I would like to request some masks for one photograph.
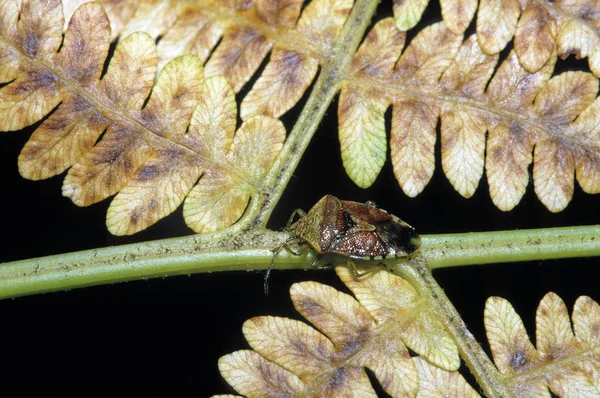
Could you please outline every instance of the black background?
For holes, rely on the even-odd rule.
[[[0,301],[0,358],[4,365],[0,375],[0,391],[16,397],[43,393],[46,397],[143,395],[149,397],[180,396],[196,397],[232,391],[220,377],[217,367],[218,357],[235,350],[247,348],[240,327],[247,318],[266,314],[299,318],[293,309],[288,292],[290,285],[298,281],[316,280],[346,291],[331,270],[274,272],[270,283],[271,293],[267,298],[263,293],[262,274],[257,272],[238,272],[195,275],[122,283]],[[436,148],[436,172],[423,193],[414,199],[406,198],[396,182],[388,159],[376,183],[367,190],[358,189],[347,177],[341,164],[337,134],[337,103],[333,103],[271,219],[270,227],[280,229],[294,208],[308,209],[323,195],[329,193],[341,198],[360,201],[371,200],[415,226],[421,234],[517,229],[594,224],[600,222],[597,211],[600,202],[597,196],[584,194],[577,185],[572,203],[562,213],[552,214],[536,199],[531,181],[522,202],[512,212],[501,212],[492,204],[484,176],[474,197],[468,200],[456,193],[441,171],[438,144]],[[4,262],[93,248],[187,235],[193,233],[184,224],[180,209],[148,230],[131,237],[114,237],[107,232],[104,221],[110,199],[88,208],[78,208],[60,194],[63,175],[40,182],[24,181],[17,172],[17,156],[34,128],[0,135],[2,189],[1,202],[3,235],[0,253],[0,261]],[[485,299],[494,294],[510,300],[523,318],[531,336],[534,330],[536,304],[549,291],[557,292],[571,309],[578,295],[589,295],[599,300],[597,262],[594,258],[481,266],[435,271],[435,275],[464,318],[470,329],[487,350],[482,324]],[[283,118],[289,130],[304,101]],[[560,67],[578,66],[582,64],[569,60]]]

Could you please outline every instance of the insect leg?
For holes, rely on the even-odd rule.
[[[295,209],[292,213],[285,226],[284,229],[290,226],[292,223],[295,217],[298,216],[302,217],[306,216],[306,212],[301,209]]]
[[[303,250],[302,249],[295,251],[289,246],[294,243],[304,243],[303,239],[294,236],[289,238],[283,243],[279,245],[273,249],[273,255],[269,263],[264,279],[264,291],[266,296],[270,295],[269,294],[268,281],[272,268],[273,263],[281,251],[284,248],[291,253],[296,256],[301,255]]]
[[[311,268],[319,268],[323,266],[323,264],[319,264],[322,262],[323,258],[323,256],[321,255],[317,255],[315,259],[311,264]],[[327,265],[326,263],[325,265]]]
[[[369,272],[367,271],[362,273],[357,270],[356,265],[351,259],[348,259],[347,265],[349,266],[355,279],[359,279],[366,275]]]
[[[357,268],[355,263],[350,258],[347,263],[351,270],[355,279],[359,279],[369,274],[378,270],[379,269],[383,269],[393,274],[393,270],[384,263],[380,261],[377,265],[370,267],[366,270],[362,272],[360,272]]]

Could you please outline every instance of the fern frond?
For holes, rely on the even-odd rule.
[[[462,36],[450,32],[442,22],[423,29],[400,56],[404,35],[388,20],[381,20],[372,30],[355,56],[348,75],[343,83],[338,111],[342,157],[349,176],[361,187],[368,187],[374,182],[384,162],[386,153],[384,113],[389,104],[393,107],[390,145],[394,172],[404,192],[411,197],[421,193],[433,174],[437,119],[441,118],[442,167],[451,183],[460,194],[466,197],[473,195],[483,174],[485,151],[487,155],[485,166],[492,199],[500,210],[511,210],[519,203],[529,182],[528,167],[533,160],[534,166],[533,178],[536,194],[549,210],[556,212],[565,208],[574,194],[573,177],[575,173],[582,188],[589,193],[600,193],[600,120],[597,79],[592,74],[581,72],[567,72],[551,78],[554,63],[549,63],[533,75],[522,68],[515,51],[511,52],[490,80],[498,58],[482,51],[474,35],[462,42]]]
[[[463,34],[471,21],[477,8],[477,0],[440,0],[440,4],[443,18],[448,28],[453,32],[457,34]],[[398,29],[402,31],[406,31],[414,27],[420,20],[430,0],[394,0],[393,7],[394,18]]]
[[[30,138],[19,157],[19,169],[24,178],[44,179],[70,169],[63,185],[63,194],[81,206],[87,206],[117,193],[107,213],[107,226],[116,235],[132,234],[146,228],[175,210],[187,196],[184,211],[188,225],[198,232],[213,231],[229,225],[237,220],[281,149],[286,134],[282,122],[265,116],[249,118],[234,136],[236,121],[236,106],[233,92],[224,77],[214,77],[205,81],[200,59],[191,55],[179,57],[167,64],[154,82],[157,60],[155,43],[146,33],[134,33],[119,42],[105,77],[99,79],[110,41],[110,31],[106,15],[98,4],[87,3],[78,8],[71,19],[61,50],[57,53],[62,37],[62,10],[60,0],[24,1],[20,14],[16,1],[3,0],[2,67],[4,81],[15,79],[0,91],[0,130],[16,130],[39,120],[55,107],[59,106]]]
[[[422,30],[401,55],[405,35],[388,19],[378,22],[361,47],[344,79],[340,84],[340,139],[344,166],[355,183],[364,189],[374,182],[385,162],[387,149],[384,114],[390,103],[393,107],[390,147],[394,172],[404,192],[411,198],[422,192],[433,174],[437,119],[441,118],[442,167],[451,183],[462,196],[472,197],[485,168],[493,201],[501,210],[512,210],[521,200],[529,181],[528,166],[534,162],[534,189],[542,202],[554,213],[565,208],[573,196],[575,175],[585,192],[600,193],[600,154],[597,104],[593,101],[597,92],[597,78],[582,72],[569,72],[549,80],[556,57],[542,55],[555,46],[546,40],[515,41],[515,49],[490,81],[498,58],[481,50],[481,33],[466,40],[439,23]],[[241,117],[245,120],[257,115],[278,117],[294,106],[314,79],[319,65],[328,60],[329,52],[351,8],[351,0],[314,0],[301,12],[302,1],[202,2],[195,4],[163,0],[106,2],[114,15],[115,31],[125,36],[133,29],[142,29],[155,38],[162,35],[157,52],[146,70],[162,70],[169,60],[182,53],[195,52],[206,65],[206,76],[225,75],[238,92],[255,72],[266,55],[271,52],[269,63],[241,104]],[[43,156],[56,159],[45,168],[35,167],[37,144],[28,146],[19,160],[22,173],[29,178],[46,178],[67,169],[89,150],[106,125],[98,121],[75,124],[73,118],[66,128],[72,132],[61,147],[45,134],[35,134],[31,140],[43,139],[50,148]],[[62,100],[54,88],[54,77],[41,71],[27,81],[36,81],[35,93],[48,92],[43,99],[33,96],[24,102],[6,96],[6,131],[38,121]],[[498,6],[504,28],[489,24],[512,38],[510,23],[521,10],[517,3],[482,2],[478,18],[482,19]],[[539,16],[548,6],[529,4],[518,25],[537,32],[554,25]],[[56,128],[57,119],[65,125],[64,113],[88,111],[72,109],[72,102],[65,100],[53,120],[39,129]],[[523,67],[523,51],[547,62],[531,75]],[[98,25],[90,41],[101,43],[95,56],[106,53],[105,25]],[[7,50],[4,82],[17,77],[15,55]],[[116,174],[117,183],[103,194],[80,203],[91,203],[118,192],[127,175]],[[451,1],[442,2],[446,17],[452,11],[470,13],[470,2],[462,7]],[[86,102],[82,95],[96,96],[88,82],[79,88],[78,106]],[[149,92],[150,72],[140,82],[137,100]],[[426,2],[402,4],[418,16]],[[125,229],[131,233],[164,216],[160,213],[138,227]],[[180,192],[163,213],[167,213],[183,199]],[[229,225],[229,219],[237,219],[242,210],[236,210],[220,225]],[[133,157],[121,159],[135,169],[139,160]],[[226,198],[240,209],[245,198]],[[567,95],[573,99],[563,103],[548,99]],[[583,13],[579,6],[560,4],[573,12]],[[217,227],[195,226],[195,231],[210,231]],[[212,208],[212,202],[196,206],[197,210]],[[21,23],[21,35],[34,28]],[[68,1],[69,11],[82,0]],[[64,192],[70,196],[77,193],[68,185]],[[189,190],[189,181],[182,181],[182,192]],[[98,73],[99,59],[94,59],[94,73]],[[55,48],[58,42],[58,32],[53,33]],[[593,47],[596,42],[590,38],[586,44]],[[118,49],[129,43],[125,37]],[[30,106],[29,112],[21,112],[23,106]],[[502,35],[493,35],[503,43]],[[18,89],[18,80],[10,88]],[[593,15],[593,7],[585,15]]]
[[[345,266],[339,266],[336,271],[344,283],[352,290],[357,300],[328,286],[313,282],[296,283],[291,289],[291,296],[297,310],[316,327],[318,331],[302,322],[290,319],[266,316],[253,318],[244,323],[243,332],[253,351],[242,350],[222,357],[219,362],[220,371],[227,381],[240,393],[248,396],[269,395],[351,396],[359,391],[365,396],[375,396],[364,369],[369,368],[375,375],[386,392],[394,396],[415,396],[419,387],[419,371],[428,381],[430,390],[434,390],[441,380],[451,380],[458,391],[472,391],[455,371],[460,363],[456,346],[427,304],[427,300],[419,296],[414,288],[403,279],[385,271],[374,272],[359,282]],[[416,363],[409,354],[407,347],[422,356]],[[439,372],[422,363],[427,362],[447,372]]]
[[[358,281],[345,266],[338,266],[335,271],[354,294],[357,300],[330,287],[314,282],[305,282],[292,285],[291,296],[297,310],[316,327],[318,331],[302,322],[286,318],[263,316],[250,319],[244,324],[243,332],[253,351],[244,350],[223,356],[219,361],[219,368],[226,381],[239,393],[247,397],[284,395],[303,396],[351,396],[358,391],[365,396],[376,396],[362,368],[369,368],[387,393],[393,396],[442,397],[446,396],[479,397],[477,393],[456,370],[459,364],[455,346],[423,297],[419,297],[413,287],[401,278],[382,270]],[[504,386],[512,397],[550,396],[548,389],[560,397],[600,396],[600,306],[589,297],[582,296],[575,303],[572,330],[565,304],[555,293],[548,293],[539,304],[536,320],[537,350],[530,342],[521,320],[508,301],[498,297],[490,297],[486,303],[484,322],[494,361],[500,373],[493,375],[494,382]],[[421,355],[410,358],[406,347]]]
[[[417,368],[419,379],[419,389],[416,396],[419,398],[436,398],[455,397],[460,398],[476,398],[480,396],[466,381],[458,371],[450,371],[444,370],[430,363],[421,357],[414,357],[413,360]]]
[[[202,61],[208,60],[205,67],[207,76],[223,75],[228,79],[236,92],[240,91],[271,51],[271,56],[264,71],[241,104],[241,115],[244,120],[257,114],[278,117],[294,106],[314,79],[319,65],[327,56],[340,31],[353,4],[352,0],[318,0],[310,2],[300,13],[304,0],[277,1],[263,0],[253,2],[221,1],[199,1],[196,7],[190,4],[185,7],[179,7],[176,1],[162,0],[156,4],[140,7],[129,23],[123,35],[131,29],[146,31],[154,37],[163,36],[158,44],[159,68],[176,56],[188,53],[197,54]],[[176,10],[167,15],[157,10]],[[137,21],[145,21],[149,27],[141,26]],[[173,20],[171,14],[177,14]]]
[[[109,18],[111,30],[111,41],[113,41],[121,35],[127,23],[131,20],[141,3],[144,4],[148,4],[148,0],[93,0],[103,7]],[[82,4],[92,1],[90,0],[62,0],[64,14],[66,23],[64,29],[65,31],[68,27],[67,25],[76,9]],[[136,31],[132,30],[129,33]]]
[[[600,3],[594,0],[562,0],[549,2],[510,0],[481,0],[479,4],[476,26],[478,42],[485,53],[492,55],[501,52],[513,38],[516,53],[522,65],[528,72],[535,73],[557,56],[554,50],[556,45],[558,55],[565,58],[572,54],[579,58],[588,57],[590,70],[600,78]],[[477,0],[440,0],[442,15],[447,28],[455,34],[463,34],[471,22],[477,8]],[[429,0],[410,0],[402,1],[394,0],[394,16],[397,28],[404,31],[412,28],[419,22]]]
[[[530,342],[522,322],[509,302],[499,297],[492,297],[487,300],[484,316],[485,327],[495,363],[503,376],[503,382],[516,397],[549,396],[548,388],[559,397],[591,397],[600,395],[600,306],[589,297],[583,296],[577,299],[572,315],[573,329],[569,320],[567,309],[563,301],[555,293],[548,293],[541,301],[536,314],[536,336],[537,350]]]

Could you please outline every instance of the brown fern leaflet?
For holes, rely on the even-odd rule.
[[[188,53],[196,54],[203,62],[208,60],[205,66],[206,76],[222,75],[228,79],[236,92],[240,91],[270,52],[270,59],[265,69],[240,106],[243,120],[257,114],[278,117],[295,105],[316,75],[319,63],[325,60],[353,4],[352,0],[313,0],[301,11],[304,0],[251,0],[199,0],[196,6],[168,0],[153,0],[152,4],[141,3],[126,28],[124,34],[137,30],[145,31],[155,38],[163,35],[158,45],[159,68],[176,56]]]
[[[99,2],[110,13],[110,22],[99,8],[92,8],[85,0],[65,0],[64,7],[70,21],[60,53],[56,54],[62,42],[61,27],[64,23],[60,1],[18,1],[3,0],[2,82],[11,82],[0,94],[4,109],[2,130],[16,130],[38,121],[56,107],[54,114],[35,132],[19,158],[19,169],[26,178],[42,180],[69,170],[62,192],[79,205],[90,205],[117,193],[106,218],[109,230],[116,234],[131,234],[143,229],[172,212],[185,198],[184,213],[188,225],[198,232],[208,232],[228,226],[240,217],[250,196],[255,193],[278,153],[285,135],[282,125],[268,116],[280,116],[297,102],[316,75],[319,62],[326,57],[352,6],[352,0],[319,0],[310,2],[301,13],[302,0],[207,1],[196,4],[165,0],[103,0]],[[236,110],[233,94],[244,86],[270,51],[271,57],[266,69],[242,103],[241,115],[245,122],[234,139]],[[110,40],[121,36],[106,76],[99,80]],[[221,83],[205,84],[205,77],[226,76],[233,88]],[[229,145],[221,145],[197,127],[196,123],[224,140]],[[221,127],[205,119],[210,115],[224,123]],[[202,140],[215,144],[214,149],[197,143]],[[190,51],[198,57],[175,58]],[[200,107],[207,113],[203,116],[192,116]],[[265,157],[250,161],[251,154],[242,150]],[[161,38],[157,49],[151,38]]]
[[[451,358],[452,339],[436,347],[448,337],[435,315],[429,312],[426,299],[420,298],[408,282],[387,272],[381,271],[361,281],[356,281],[346,266],[340,266],[335,270],[359,301],[328,286],[313,282],[304,282],[293,285],[290,291],[296,309],[316,327],[318,331],[300,321],[270,316],[255,317],[244,323],[243,332],[252,350],[241,350],[224,356],[218,361],[221,374],[236,391],[248,397],[291,394],[295,396],[351,396],[358,391],[361,396],[376,396],[364,374],[363,367],[370,368],[386,392],[393,397],[480,397],[456,370],[459,362]],[[600,394],[599,375],[600,369],[600,305],[587,296],[577,298],[570,322],[565,303],[555,293],[548,293],[539,304],[536,317],[536,347],[531,343],[521,320],[509,302],[499,297],[490,297],[485,305],[484,322],[494,361],[499,371],[493,378],[514,397],[534,397],[549,396],[549,390],[561,397],[594,397]],[[405,350],[404,344],[421,355],[411,358]]]
[[[102,8],[95,3],[85,3],[74,12],[62,43],[62,9],[60,0],[24,1],[20,10],[17,1],[3,0],[0,53],[3,82],[11,82],[0,91],[0,130],[15,130],[36,122],[57,106],[56,111],[35,131],[18,158],[21,175],[31,179],[47,178],[69,169],[62,192],[80,206],[86,206],[117,194],[107,212],[107,226],[112,233],[119,235],[136,233],[174,211],[185,199],[184,212],[188,225],[198,232],[213,231],[229,225],[238,219],[279,152],[285,137],[285,129],[278,120],[263,116],[249,117],[235,134],[236,108],[233,91],[224,77],[204,78],[201,61],[193,55],[179,57],[167,64],[156,78],[157,53],[154,41],[145,33],[133,33],[119,42],[105,77],[99,79],[110,41],[109,21]]]
[[[579,58],[588,57],[590,70],[600,78],[600,3],[595,0],[564,0],[550,1],[528,0],[481,0],[478,5],[477,0],[440,0],[443,19],[448,29],[456,34],[463,34],[471,22],[477,10],[476,26],[478,42],[485,53],[496,54],[503,50],[513,38],[516,53],[523,67],[530,72],[537,72],[557,54],[564,58],[572,54]],[[422,17],[429,0],[394,0],[394,15],[397,28],[404,31],[414,27]]]
[[[594,397],[600,395],[600,386],[598,376],[600,369],[600,306],[588,296],[577,298],[572,315],[572,326],[564,303],[555,293],[547,293],[539,304],[536,316],[536,349],[530,341],[522,321],[508,301],[498,297],[490,297],[486,303],[484,318],[487,335],[495,362],[503,377],[503,381],[510,389],[514,397],[549,396],[548,389],[560,397]]]
[[[271,60],[241,104],[240,115],[246,121],[257,115],[278,117],[294,106],[315,77],[320,63],[327,62],[331,49],[353,4],[351,0],[313,0],[303,8],[302,0],[242,0],[183,2],[167,0],[101,0],[111,15],[109,32],[107,19],[92,21],[86,4],[67,32],[64,49],[55,54],[62,41],[58,24],[63,25],[59,1],[24,2],[3,0],[2,81],[11,82],[0,94],[4,130],[14,130],[38,121],[60,103],[54,115],[36,132],[18,160],[22,175],[33,179],[48,178],[72,167],[63,192],[77,203],[86,206],[121,191],[121,196],[109,213],[111,232],[134,233],[166,215],[181,203],[199,175],[220,183],[217,192],[206,187],[201,191],[215,199],[186,205],[186,214],[205,220],[203,225],[187,220],[196,231],[212,231],[238,218],[249,194],[256,191],[256,184],[236,184],[242,173],[233,172],[229,177],[206,172],[215,160],[198,154],[187,142],[178,142],[183,119],[193,121],[194,101],[201,100],[205,76],[225,75],[236,93],[245,85],[269,52]],[[386,160],[387,143],[383,113],[392,104],[391,158],[395,174],[406,195],[415,196],[425,188],[434,170],[435,125],[441,118],[442,167],[459,194],[472,197],[485,170],[494,204],[505,211],[517,206],[529,183],[528,166],[533,162],[534,188],[541,201],[552,211],[564,210],[574,193],[573,175],[586,193],[600,192],[600,168],[597,90],[597,79],[586,72],[568,72],[550,79],[556,55],[589,55],[592,71],[599,45],[597,3],[562,1],[552,3],[485,0],[478,5],[478,34],[464,40],[460,33],[475,14],[474,2],[441,1],[444,22],[423,29],[404,50],[404,30],[417,22],[428,1],[394,2],[396,20],[386,19],[375,25],[340,84],[340,137],[343,163],[351,178],[361,187],[371,186]],[[199,76],[179,84],[194,100],[173,92],[179,105],[153,94],[149,103],[162,117],[158,127],[164,129],[173,120],[173,132],[157,131],[139,118],[148,118],[148,109],[142,110],[143,100],[151,94],[153,76],[177,56],[192,52],[198,59],[173,68],[156,81],[167,86],[166,76],[189,72],[193,76],[206,64]],[[156,167],[167,158],[176,158],[175,165],[195,164],[185,157],[192,155],[197,163],[169,187],[162,186],[136,205],[124,205],[126,199],[140,198],[154,177],[172,179],[171,166]],[[122,39],[106,76],[98,81],[109,40],[120,35]],[[516,31],[514,50],[495,73],[497,54]],[[120,190],[141,167],[142,158],[150,162],[137,183],[125,191]],[[218,193],[232,186],[246,187],[217,203]],[[65,0],[66,15],[71,15],[84,0]],[[93,145],[117,115],[120,121],[103,136],[104,143]],[[150,38],[139,33],[129,38],[134,30],[143,30],[153,38],[161,38],[156,50]],[[219,214],[226,202],[237,209],[224,218]],[[113,166],[90,173],[88,168],[95,163]],[[157,198],[176,195],[163,209]],[[116,98],[122,84],[130,90],[122,99]],[[124,150],[100,153],[110,143]],[[83,50],[87,58],[78,71],[76,65]],[[135,227],[143,212],[148,218]],[[126,77],[116,69],[130,69]],[[140,128],[147,133],[126,133]],[[182,112],[169,115],[169,107]],[[131,226],[122,226],[128,216]],[[553,101],[564,96],[568,101]]]
[[[221,357],[218,368],[229,384],[245,396],[277,396],[284,395],[329,397],[352,396],[360,392],[360,396],[376,396],[364,371],[365,366],[373,372],[387,393],[393,396],[415,396],[419,390],[419,378],[423,377],[429,391],[448,389],[453,392],[463,392],[468,396],[478,396],[456,371],[460,364],[457,348],[437,318],[428,309],[427,303],[408,282],[386,271],[375,272],[358,282],[347,267],[339,266],[336,271],[345,284],[352,290],[357,300],[328,286],[313,282],[295,283],[290,290],[292,299],[297,310],[314,325],[316,329],[296,320],[267,316],[255,317],[244,323],[243,332],[253,351],[243,350]],[[416,359],[409,355],[407,347],[421,355]],[[439,385],[444,381],[450,381],[447,386]]]
[[[528,166],[533,162],[533,177],[535,190],[540,200],[553,212],[565,209],[574,192],[574,174],[585,193],[600,193],[600,102],[597,98],[598,79],[588,72],[566,72],[551,78],[555,60],[552,56],[546,65],[535,73],[526,72],[513,50],[494,73],[498,56],[485,54],[474,35],[466,39],[453,33],[442,23],[433,24],[419,32],[401,55],[405,35],[398,30],[392,20],[386,19],[376,24],[355,56],[348,75],[342,86],[338,113],[343,162],[349,175],[359,186],[368,187],[373,183],[386,159],[384,112],[392,104],[391,155],[395,175],[407,196],[415,196],[423,190],[433,174],[437,119],[441,118],[442,166],[448,178],[458,192],[465,197],[472,196],[485,169],[492,199],[501,210],[511,210],[519,203],[529,182]]]

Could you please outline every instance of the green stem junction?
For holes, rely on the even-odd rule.
[[[90,250],[6,263],[0,266],[0,298],[10,297],[146,278],[196,273],[208,273],[218,271],[265,270],[272,256],[272,250],[288,238],[287,234],[258,228],[253,232],[233,236],[229,233],[199,235]],[[575,227],[458,234],[430,235],[422,236],[421,256],[431,269],[458,266],[579,257],[600,256],[600,225]],[[314,258],[312,253],[302,256],[295,256],[283,250],[274,263],[274,269],[307,269]]]

